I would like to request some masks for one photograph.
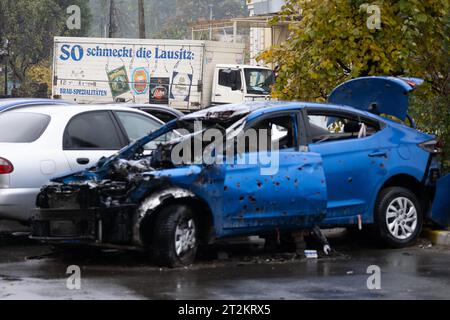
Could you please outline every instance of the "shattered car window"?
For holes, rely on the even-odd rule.
[[[245,122],[244,115],[238,117],[234,117],[230,120],[226,121],[215,119],[208,119],[203,117],[195,118],[186,118],[178,120],[169,130],[162,130],[161,134],[155,137],[150,141],[146,142],[141,148],[142,155],[136,155],[133,159],[142,159],[148,156],[151,156],[152,167],[163,167],[168,168],[181,165],[197,163],[201,163],[203,158],[204,153],[212,152],[214,154],[220,151],[214,151],[216,142],[226,142],[223,140],[230,140],[234,138],[234,134],[241,131]],[[220,133],[221,140],[209,139],[204,139],[203,135],[210,130]],[[204,151],[209,147],[208,151]]]
[[[363,119],[358,119],[358,117],[354,117],[339,115],[340,116],[321,114],[316,115],[311,113],[308,117],[309,119],[311,129],[312,139],[314,143],[320,143],[335,140],[358,139],[366,137],[376,133],[379,129],[379,124],[374,123]]]

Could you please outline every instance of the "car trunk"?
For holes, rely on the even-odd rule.
[[[329,97],[329,102],[338,105],[344,105],[373,113],[379,115],[386,115],[393,116],[405,122],[408,115],[408,111],[409,103],[408,96],[410,92],[423,83],[423,79],[411,78],[381,77],[363,77],[350,80],[340,85],[333,90]]]

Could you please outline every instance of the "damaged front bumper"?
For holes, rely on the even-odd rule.
[[[133,224],[133,215],[136,209],[136,205],[123,205],[107,208],[71,209],[35,209],[32,220],[32,232],[31,239],[38,240],[54,244],[70,244],[93,245],[108,247],[109,246],[132,246],[133,236],[132,228]]]

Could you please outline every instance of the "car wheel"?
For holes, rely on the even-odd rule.
[[[393,247],[400,248],[412,245],[417,239],[422,229],[423,223],[423,217],[420,204],[415,194],[406,188],[398,187],[391,187],[382,190],[378,198],[375,209],[377,229],[380,238],[388,245]]]
[[[198,233],[196,220],[190,208],[184,205],[169,205],[161,210],[158,215],[154,225],[153,251],[157,262],[160,266],[164,266],[172,268],[190,265],[194,262],[196,256],[198,245]]]

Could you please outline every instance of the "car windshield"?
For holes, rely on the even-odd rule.
[[[247,92],[250,94],[270,94],[272,85],[274,84],[274,75],[271,70],[263,69],[245,69],[245,77],[247,88]]]
[[[164,131],[157,137],[156,137],[146,144],[144,148],[147,150],[152,150],[156,149],[157,145],[161,143],[176,143],[186,139],[186,137],[195,137],[201,134],[210,129],[216,129],[222,132],[226,135],[226,131],[231,127],[238,121],[240,117],[238,118],[234,118],[228,121],[224,120],[217,120],[219,119],[210,120],[203,118],[191,118],[178,120],[172,127],[169,131]]]
[[[50,122],[50,117],[42,114],[32,113],[7,112],[0,114],[0,142],[5,143],[30,143],[35,141],[41,137]]]

